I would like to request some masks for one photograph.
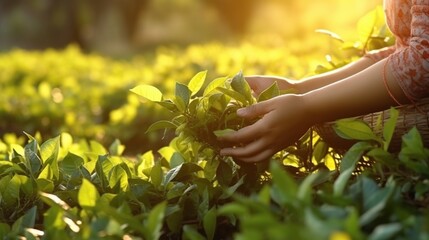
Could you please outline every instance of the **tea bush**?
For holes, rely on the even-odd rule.
[[[429,149],[423,145],[420,134],[415,128],[403,136],[402,149],[398,154],[387,151],[396,120],[393,116],[386,125],[383,136],[376,136],[364,122],[356,120],[338,121],[337,130],[341,136],[359,140],[344,155],[340,155],[311,130],[293,145],[275,155],[268,163],[244,164],[217,153],[224,143],[217,141],[218,136],[252,123],[236,118],[235,109],[279,95],[280,91],[274,84],[260,96],[253,96],[241,72],[264,73],[292,76],[302,75],[301,69],[284,68],[284,61],[299,62],[304,59],[284,58],[285,53],[243,44],[238,51],[215,43],[182,49],[162,48],[151,59],[111,60],[96,55],[84,54],[72,46],[65,51],[27,52],[18,50],[0,55],[2,97],[0,110],[2,135],[0,143],[0,238],[7,239],[276,239],[429,239]],[[379,10],[369,14],[360,24],[371,26],[371,31],[363,31],[361,44],[351,44],[334,39],[343,49],[329,57],[327,65],[317,68],[321,72],[340,66],[371,49],[391,44],[391,38],[383,37],[386,29],[372,25],[379,14]],[[363,170],[356,167],[362,161],[373,163]],[[23,130],[34,134],[4,134]],[[359,139],[361,133],[372,138]],[[391,117],[396,114],[392,108]]]

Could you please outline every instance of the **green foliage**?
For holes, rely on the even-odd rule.
[[[257,120],[245,121],[237,117],[235,110],[282,94],[275,83],[259,96],[254,97],[241,72],[231,77],[223,77],[208,81],[210,70],[197,73],[190,81],[168,81],[164,84],[145,83],[126,86],[132,88],[124,106],[128,104],[138,108],[142,105],[146,111],[153,109],[158,116],[152,125],[128,125],[132,131],[140,130],[145,126],[146,134],[175,135],[166,145],[134,156],[125,154],[125,144],[118,139],[106,145],[96,139],[87,140],[65,132],[42,141],[42,134],[20,136],[5,134],[0,141],[0,238],[9,239],[248,239],[427,239],[429,235],[429,150],[423,143],[418,131],[413,129],[404,135],[400,153],[392,153],[388,151],[398,114],[391,108],[390,118],[380,133],[374,133],[364,122],[354,119],[339,120],[336,125],[336,131],[340,136],[357,141],[344,155],[340,155],[311,130],[292,146],[274,155],[270,162],[258,164],[243,164],[229,157],[219,156],[219,150],[227,144],[217,138],[250,124]],[[44,97],[48,85],[40,83],[37,88]],[[138,96],[150,100],[141,105]],[[17,76],[18,81],[32,81]],[[80,91],[84,98],[90,92]],[[366,168],[360,168],[360,163],[366,163]],[[86,129],[77,123],[76,128]],[[31,88],[22,90],[33,93]],[[67,84],[77,85],[73,80]]]

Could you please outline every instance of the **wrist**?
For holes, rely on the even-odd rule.
[[[314,95],[311,91],[306,93],[297,95],[299,96],[299,97],[302,110],[307,117],[306,117],[305,121],[307,121],[310,127],[311,126],[325,122],[329,120],[329,113],[323,113],[323,107],[319,104],[314,96],[312,95]]]

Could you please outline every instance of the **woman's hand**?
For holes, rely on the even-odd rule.
[[[291,80],[285,78],[274,76],[267,76],[253,75],[251,76],[246,76],[245,78],[251,88],[256,96],[260,95],[264,90],[268,88],[276,81],[278,85],[280,90],[296,89],[296,83],[295,83]]]
[[[287,94],[255,104],[246,108],[239,109],[237,112],[238,116],[249,119],[261,118],[252,125],[243,128],[231,134],[224,136],[218,139],[233,143],[235,147],[222,149],[220,154],[231,156],[239,160],[247,162],[257,162],[269,159],[274,154],[297,141],[307,130],[313,123],[308,119],[312,118],[306,114],[306,107],[299,95]]]

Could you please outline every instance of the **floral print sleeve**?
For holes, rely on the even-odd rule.
[[[396,38],[396,42],[395,47],[384,51],[393,51],[387,58],[386,67],[392,74],[401,87],[404,92],[412,102],[421,98],[429,96],[429,0],[385,0],[385,5],[387,24]],[[381,51],[374,56],[382,57],[383,51]]]

